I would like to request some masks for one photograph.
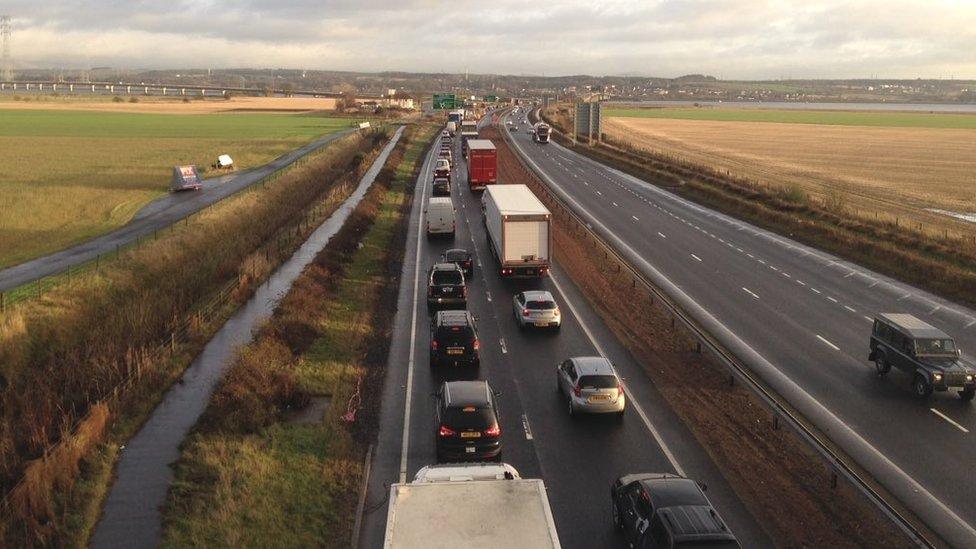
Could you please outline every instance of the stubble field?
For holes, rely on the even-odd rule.
[[[123,225],[147,202],[167,192],[172,165],[196,164],[203,170],[221,153],[231,154],[240,169],[261,165],[312,140],[350,126],[354,120],[308,114],[230,113],[202,114],[174,114],[51,109],[0,109],[0,268],[55,251]]]
[[[604,131],[609,141],[668,155],[683,161],[712,168],[768,187],[798,193],[810,200],[833,201],[849,212],[864,217],[894,220],[936,234],[965,234],[975,231],[972,224],[929,209],[966,213],[976,212],[976,116],[970,117],[974,129],[959,129],[966,124],[958,121],[941,125],[931,117],[964,115],[916,115],[923,118],[912,123],[908,113],[893,113],[885,125],[886,113],[878,113],[869,127],[837,122],[837,113],[824,113],[824,124],[750,121],[771,115],[747,113],[742,120],[704,119],[708,116],[726,118],[737,115],[706,113],[693,120],[687,113],[678,118],[666,118],[666,111],[692,111],[696,109],[643,109],[651,113],[637,117],[607,117]],[[806,112],[801,116],[821,114]]]

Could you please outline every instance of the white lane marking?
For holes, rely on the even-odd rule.
[[[647,429],[650,433],[674,469],[676,473],[682,476],[686,476],[685,472],[666,443],[648,417],[636,399],[631,396],[626,403],[636,411]],[[579,314],[572,302],[568,299],[557,279],[550,272],[550,279],[576,319],[593,346],[601,356],[606,357],[606,353],[593,335],[588,326]],[[620,381],[624,388],[625,394],[632,395],[627,388],[625,383]]]
[[[844,308],[849,311],[853,313],[857,313],[856,309],[846,305],[844,305]]]
[[[718,238],[719,242],[723,243],[724,245],[725,241],[725,240],[721,238]]]
[[[417,242],[415,256],[415,274],[413,284],[413,312],[411,320],[411,330],[406,387],[403,434],[402,436],[399,481],[402,483],[406,482],[407,474],[409,441],[414,365],[414,358],[416,347],[416,341],[418,306],[418,291],[421,267],[420,263],[423,225],[424,219],[424,212],[422,208],[418,220]],[[427,162],[427,168],[424,173],[420,196],[424,197],[426,193],[427,183],[430,179],[431,160],[434,154],[432,150]]]
[[[801,280],[797,279],[796,280],[796,281],[799,285],[806,286],[806,283]]]
[[[928,312],[929,316],[933,314],[942,308],[941,305],[938,305]]]
[[[507,349],[506,344],[504,338],[500,338],[499,342],[503,354],[507,354]]]
[[[906,294],[897,299],[896,301],[901,301],[911,296],[911,294],[910,293],[906,293]]]
[[[522,422],[523,428],[525,435],[526,440],[533,440],[533,437],[526,414],[522,414]]]
[[[767,264],[765,260],[760,259],[758,260],[757,260],[760,264],[765,265]]]
[[[639,221],[639,218],[635,216],[632,215],[632,217],[635,221]]]
[[[776,271],[780,271],[778,270],[780,269],[775,266],[770,265],[769,267],[770,269]]]
[[[873,324],[874,320],[870,317],[863,315],[862,315],[864,319]]]
[[[819,294],[823,293],[819,290],[811,287],[810,290],[816,293]]]
[[[690,254],[690,256],[694,259],[699,262],[702,262],[701,258],[694,254]]]
[[[976,319],[974,319],[972,320],[964,326],[964,328],[968,328],[973,325],[976,324]]]
[[[842,278],[848,278],[852,276],[857,273],[855,271],[851,271],[851,272],[847,274]]]
[[[598,195],[602,196],[602,192],[598,190],[596,192]]]
[[[747,257],[754,259],[755,258],[753,254],[749,253],[746,253]]]
[[[837,351],[840,351],[840,348],[818,334],[817,333],[816,337],[830,347]]]
[[[785,277],[788,278],[792,278],[791,275],[785,272],[780,273]]]
[[[492,302],[492,298],[490,292],[488,291],[486,291],[486,295],[487,299],[488,302]]]
[[[838,300],[836,298],[829,296],[827,296],[827,299],[832,302],[837,303],[838,303]]]
[[[760,299],[759,296],[747,288],[746,287],[742,287],[742,289],[756,299]]]
[[[662,238],[667,238],[663,233],[659,232],[657,234]]]
[[[930,408],[931,413],[932,412],[946,421],[960,430],[965,433],[969,433],[969,430],[934,408]]]
[[[619,207],[619,205],[617,203],[612,201],[612,203],[615,207]]]

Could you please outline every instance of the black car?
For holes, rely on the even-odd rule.
[[[457,248],[455,249],[450,249],[441,255],[440,262],[457,264],[462,270],[466,278],[469,280],[473,272],[473,260],[472,253],[464,249]]]
[[[467,291],[463,272],[460,267],[452,263],[436,263],[430,268],[428,280],[427,303],[429,308],[441,307],[447,309],[466,309],[466,298]]]
[[[432,196],[450,196],[451,193],[450,180],[446,178],[435,178],[432,183]]]
[[[482,461],[501,460],[501,432],[495,399],[496,395],[487,381],[477,380],[475,381],[455,381],[443,383],[439,391],[435,394],[436,404],[435,444],[438,462],[451,461]]]
[[[912,387],[916,396],[923,399],[929,397],[933,390],[940,391],[956,390],[963,401],[971,401],[976,395],[976,367],[962,359],[960,351],[951,337],[941,330],[909,314],[881,313],[875,317],[870,343],[869,360],[874,361],[878,375],[883,377],[894,367],[912,376]]]
[[[434,367],[443,365],[464,366],[472,366],[476,369],[480,364],[480,346],[474,317],[470,312],[462,310],[438,311],[431,321],[430,362],[430,366]]]
[[[615,527],[621,530],[629,546],[638,549],[704,546],[719,548],[736,548],[740,547],[735,537],[705,496],[702,487],[694,481],[671,473],[628,474],[616,480],[610,488],[612,519]]]

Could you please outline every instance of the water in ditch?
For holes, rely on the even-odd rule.
[[[252,340],[252,331],[266,320],[300,274],[338,231],[366,193],[402,134],[401,126],[362,179],[354,192],[256,292],[220,329],[186,371],[181,382],[170,388],[144,425],[123,450],[116,466],[116,479],[106,500],[102,515],[91,542],[95,548],[152,547],[159,544],[162,531],[161,510],[174,475],[170,465],[178,459],[180,444],[206,407],[212,392],[238,349]]]

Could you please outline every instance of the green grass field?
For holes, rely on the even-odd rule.
[[[221,153],[231,154],[240,169],[261,165],[316,138],[350,126],[353,121],[322,116],[250,113],[202,114],[157,114],[45,110],[0,110],[0,234],[0,268],[64,248],[125,224],[145,203],[167,192],[172,165],[195,164],[204,169]]]
[[[783,109],[779,110],[752,108],[718,107],[695,108],[691,107],[666,107],[664,108],[619,108],[607,109],[603,115],[611,117],[650,118],[743,122],[758,122],[885,127],[906,127],[956,129],[976,129],[976,115],[943,113],[923,113],[905,112],[796,110]]]

